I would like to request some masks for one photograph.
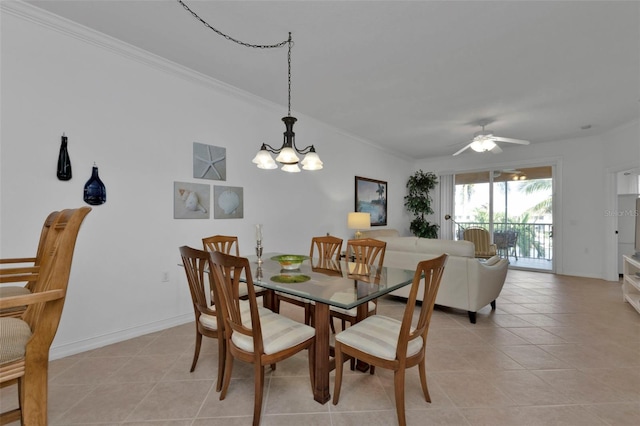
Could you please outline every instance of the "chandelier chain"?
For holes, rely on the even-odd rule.
[[[243,42],[226,34],[212,26],[192,10],[181,0],[176,1],[195,18],[208,28],[228,40],[237,44],[247,47],[262,49],[281,48],[288,44],[288,115],[291,116],[291,51],[293,43],[291,33],[290,31],[287,40],[274,44],[254,44]]]
[[[292,43],[291,32],[289,32],[288,45],[288,99],[288,116],[291,116],[291,53]]]
[[[290,39],[274,44],[253,44],[244,42],[234,38],[213,27],[193,11],[181,0],[177,0],[191,15],[201,22],[205,26],[218,34],[228,40],[240,45],[247,47],[263,49],[278,48],[283,47],[292,41]]]

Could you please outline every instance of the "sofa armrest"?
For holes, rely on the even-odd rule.
[[[493,301],[499,296],[505,281],[509,262],[507,259],[500,259],[489,258],[492,263],[475,261],[469,262],[469,311],[475,312]]]
[[[487,266],[492,266],[499,262],[501,259],[501,257],[497,255],[494,256],[486,260],[484,264]]]

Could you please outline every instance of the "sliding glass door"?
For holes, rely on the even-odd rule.
[[[552,166],[491,170],[454,175],[455,191],[454,206],[456,226],[455,239],[463,239],[464,229],[471,227],[482,227],[489,232],[500,256],[508,258],[512,267],[531,269],[552,270],[553,245]]]

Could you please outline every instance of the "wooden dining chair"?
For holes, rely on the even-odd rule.
[[[319,273],[330,276],[343,276],[342,263],[338,260],[331,258],[315,259],[311,258],[311,268],[313,272]]]
[[[379,315],[370,316],[336,335],[335,352],[335,363],[336,367],[333,400],[334,406],[339,402],[345,358],[355,358],[371,365],[371,373],[374,373],[373,366],[394,370],[394,391],[399,426],[406,426],[404,397],[405,369],[418,365],[422,390],[426,401],[431,402],[426,379],[425,353],[428,331],[436,297],[447,258],[446,253],[436,258],[419,262],[415,272],[402,321]],[[423,292],[422,305],[417,305],[417,296],[419,291]],[[419,315],[414,323],[414,314],[417,308]]]
[[[238,238],[235,236],[213,235],[215,236],[206,237],[202,239],[204,250],[211,251],[219,251],[228,254],[233,254],[239,257],[239,249]]]
[[[226,351],[223,330],[224,321],[222,317],[222,313],[214,297],[213,276],[210,272],[210,256],[208,251],[199,250],[183,245],[179,250],[189,286],[195,317],[196,339],[193,359],[190,372],[194,372],[199,356],[203,336],[216,339],[218,344],[218,371],[216,391],[220,391],[222,387],[222,379],[224,371],[224,363]]]
[[[260,312],[257,303],[248,259],[217,252],[211,252],[211,265],[214,278],[214,286],[215,296],[221,305],[225,322],[224,331],[226,346],[226,355],[224,377],[220,400],[224,400],[230,384],[234,359],[254,364],[254,402],[253,425],[257,426],[260,422],[263,395],[265,366],[270,365],[274,368],[276,363],[288,358],[305,349],[309,349],[309,372],[313,389],[315,329],[281,315],[271,312]],[[242,301],[239,296],[239,291],[242,277],[247,281],[249,312],[243,311]]]
[[[4,285],[0,286],[0,297],[5,297],[29,294],[33,291],[36,281],[35,276],[30,276],[30,271],[37,271],[42,263],[44,252],[48,242],[47,237],[50,236],[49,231],[55,220],[59,216],[59,211],[54,211],[47,216],[42,227],[35,257],[13,258],[6,258],[0,259],[0,283],[5,283],[9,282],[16,283],[23,282],[27,284],[23,285]],[[26,306],[21,306],[10,309],[0,310],[0,317],[9,316],[20,317]],[[15,269],[20,267],[26,268],[21,274],[21,278],[16,280]]]
[[[362,239],[352,239],[347,241],[347,255],[352,259],[351,262],[354,266],[354,272],[365,271],[369,272],[369,266],[374,266],[379,273],[383,265],[386,248],[386,242],[380,240],[368,238]],[[337,318],[341,320],[342,329],[344,330],[347,322],[352,325],[357,321],[357,308],[345,309],[331,306],[330,309],[331,327],[335,334],[335,328],[333,324],[333,319]],[[367,310],[369,316],[376,313],[377,307],[377,300],[368,302]]]
[[[83,207],[76,209],[62,210],[48,231],[52,242],[47,244],[46,249],[42,254],[42,262],[38,268],[30,272],[35,284],[31,293],[27,294],[0,298],[0,309],[9,309],[21,306],[27,306],[20,318],[10,317],[0,317],[0,376],[0,385],[10,384],[17,380],[19,408],[5,412],[0,414],[0,424],[20,420],[22,425],[47,425],[47,415],[49,349],[57,331],[65,300],[77,236],[81,225],[91,208]]]
[[[335,259],[336,261],[340,261],[343,239],[329,235],[325,236],[318,236],[312,238],[309,257],[313,258],[324,259]]]
[[[213,235],[215,236],[206,237],[202,239],[204,250],[212,252],[218,251],[227,254],[239,256],[239,247],[238,238],[235,236]],[[265,296],[267,294],[267,290],[257,287],[255,289],[257,297]],[[241,297],[244,299],[248,298],[246,289],[243,285],[241,288]]]
[[[310,256],[312,265],[315,260],[334,259],[339,262],[343,240],[334,236],[327,235],[327,236],[312,237],[309,257]],[[280,313],[280,303],[284,302],[304,308],[304,320],[305,324],[310,325],[312,321],[313,313],[313,303],[307,300],[291,295],[278,292],[274,292],[274,312]]]

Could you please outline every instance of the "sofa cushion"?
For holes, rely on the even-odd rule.
[[[445,253],[451,256],[456,256],[473,258],[475,255],[474,244],[467,241],[459,241],[436,239],[430,239],[414,237],[379,237],[378,239],[387,242],[386,252],[393,251],[398,251],[416,253],[425,253],[439,255]]]
[[[417,250],[418,252],[437,253],[446,253],[450,256],[470,257],[471,258],[475,257],[475,251],[474,244],[468,241],[460,241],[436,239],[432,239],[418,238],[416,244]]]
[[[395,229],[388,228],[386,229],[379,229],[364,231],[362,231],[362,238],[369,238],[380,239],[383,237],[400,237],[399,232]]]

